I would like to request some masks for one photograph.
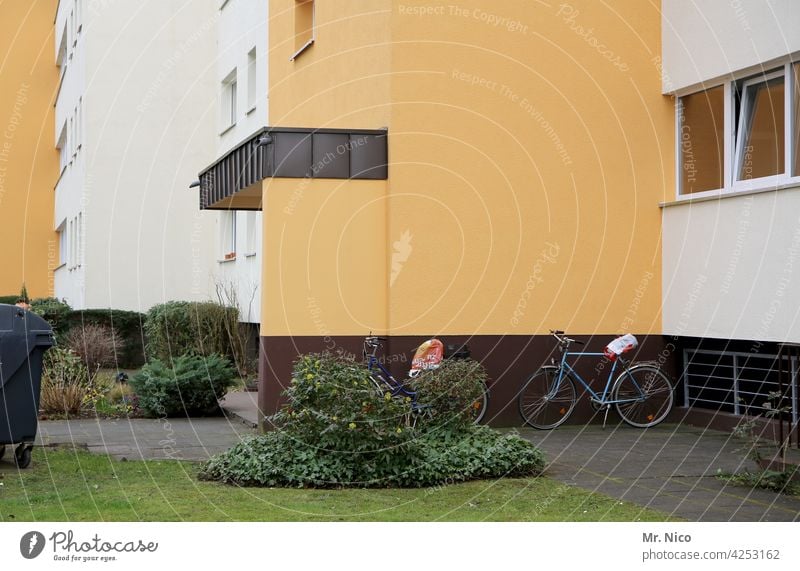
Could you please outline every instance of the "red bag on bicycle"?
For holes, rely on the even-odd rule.
[[[419,346],[412,360],[411,370],[409,372],[409,376],[415,376],[425,370],[434,369],[438,367],[443,359],[444,351],[443,343],[438,339],[433,338],[426,341]]]

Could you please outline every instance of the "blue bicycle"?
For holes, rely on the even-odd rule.
[[[674,400],[673,386],[667,375],[654,363],[643,363],[631,366],[620,354],[611,356],[613,361],[605,387],[601,393],[596,393],[568,362],[568,357],[609,357],[609,353],[579,352],[569,352],[571,343],[583,344],[583,342],[567,337],[563,331],[551,330],[551,334],[557,341],[561,357],[559,361],[551,358],[551,365],[543,366],[526,381],[518,397],[519,412],[527,424],[538,429],[553,429],[565,422],[572,412],[577,401],[576,379],[588,394],[593,407],[597,410],[605,410],[604,424],[612,404],[624,422],[636,427],[645,428],[653,426],[664,420],[672,408]],[[612,384],[615,372],[620,369],[619,374]]]

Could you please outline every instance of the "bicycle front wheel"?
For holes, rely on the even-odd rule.
[[[612,398],[615,402],[615,407],[622,420],[635,427],[644,428],[650,427],[662,422],[672,408],[674,401],[674,392],[672,384],[668,377],[658,367],[650,365],[639,365],[622,372],[614,384],[612,391]]]
[[[544,430],[554,428],[565,422],[575,407],[577,396],[574,382],[570,376],[565,373],[559,378],[559,368],[552,366],[546,366],[541,368],[525,383],[518,397],[519,412],[525,422],[532,427]]]

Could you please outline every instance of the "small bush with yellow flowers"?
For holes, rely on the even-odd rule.
[[[393,397],[376,387],[364,365],[343,357],[329,354],[312,354],[301,357],[295,364],[291,384],[285,392],[287,403],[270,420],[274,428],[265,434],[245,439],[229,450],[211,459],[201,467],[200,478],[239,485],[317,487],[417,487],[482,478],[527,476],[540,474],[545,460],[537,448],[515,435],[502,435],[488,428],[466,424],[444,428],[440,425],[410,422],[411,403],[406,399]]]

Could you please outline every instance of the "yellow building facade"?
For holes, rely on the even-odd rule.
[[[336,3],[274,0],[270,4],[270,125],[312,130],[367,129],[386,132],[388,175],[372,181],[317,175],[324,158],[304,177],[269,176],[262,181],[263,237],[261,409],[268,414],[276,408],[297,353],[337,349],[360,356],[361,341],[370,331],[388,336],[387,359],[397,374],[405,374],[414,347],[435,334],[449,343],[467,343],[492,378],[489,420],[497,424],[517,424],[514,397],[526,378],[546,360],[554,345],[547,331],[561,328],[599,348],[618,333],[631,332],[642,338],[642,355],[658,355],[667,343],[661,336],[661,214],[659,206],[674,189],[674,100],[661,95],[660,43],[661,17],[658,7],[629,0],[608,5],[587,1],[547,5],[525,1],[499,3],[471,0],[460,3],[347,0]]]
[[[2,248],[0,279],[0,295],[17,295],[24,283],[31,298],[53,295],[52,272],[59,260],[58,244],[53,226],[54,188],[59,175],[58,153],[53,143],[54,119],[54,104],[59,78],[53,59],[54,41],[53,22],[57,0],[6,1],[0,4],[0,134],[0,241]]]

